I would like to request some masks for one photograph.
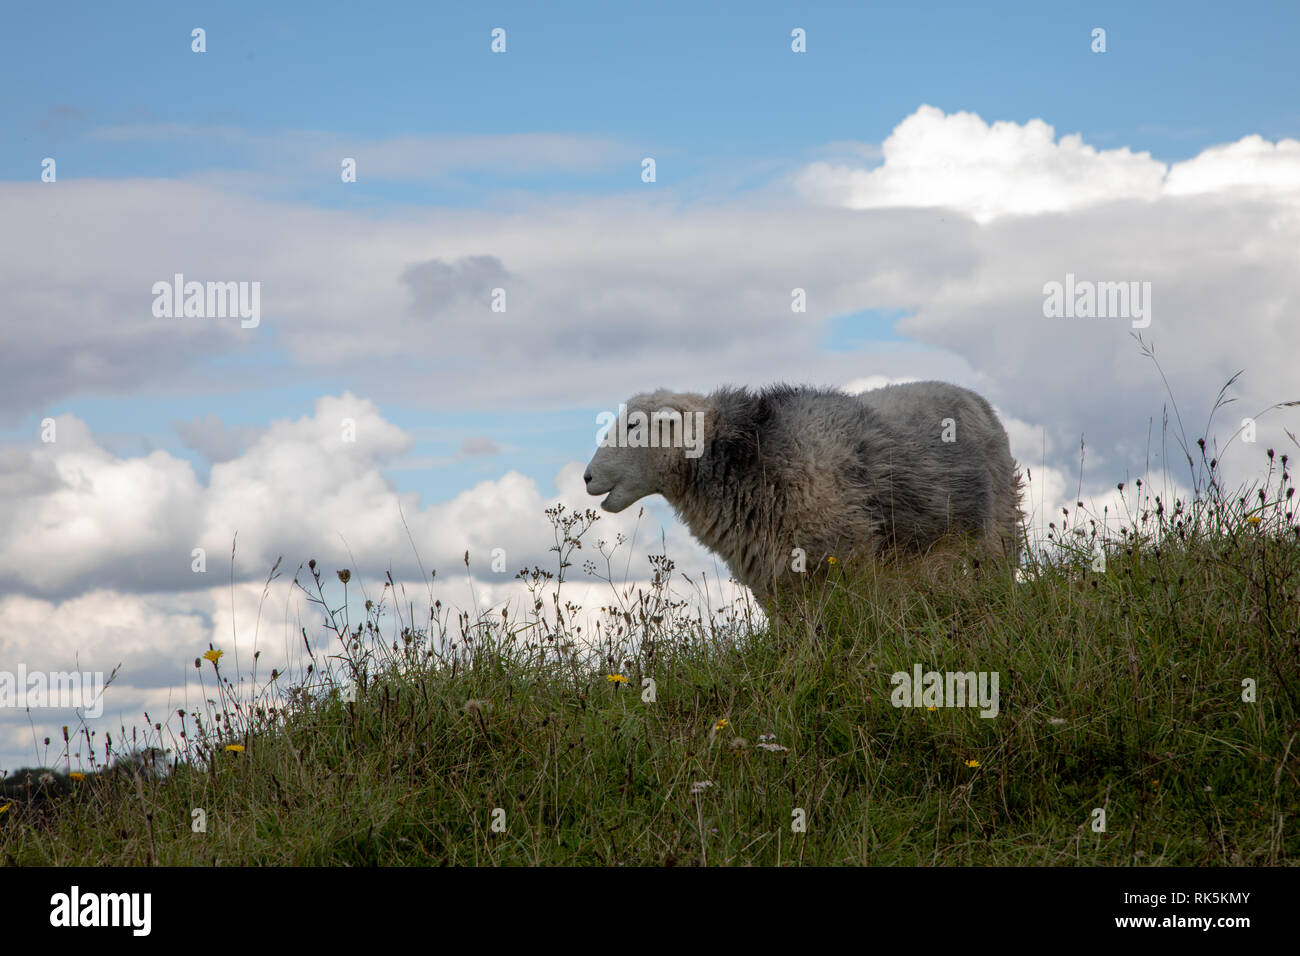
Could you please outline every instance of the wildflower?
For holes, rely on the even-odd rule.
[[[715,785],[710,781],[698,781],[693,783],[692,782],[690,792],[693,796],[704,792],[709,788],[713,787]]]
[[[70,779],[76,781],[83,781],[86,779],[86,775],[81,772],[72,772],[68,775]]]
[[[1047,722],[1051,725],[1063,725],[1067,722],[1065,718],[1055,717],[1053,718],[1049,718]]]
[[[245,751],[244,745],[238,744],[228,744],[224,749],[229,752],[241,753]]]
[[[732,751],[741,751],[748,747],[748,741],[742,737],[734,737],[729,746]]]
[[[762,742],[757,745],[757,749],[769,752],[788,752],[789,748],[774,742]]]
[[[970,768],[976,768],[980,766],[980,761],[972,759],[965,761],[965,765]]]
[[[714,730],[721,730],[725,728],[729,725],[729,721],[725,718],[721,718],[715,723]]]
[[[607,679],[609,682],[619,684],[627,683],[629,679],[625,676],[620,674],[608,674]]]
[[[350,570],[344,569],[336,572],[339,580],[346,585],[350,580]]]
[[[210,649],[202,655],[204,659],[211,661],[215,665],[224,653],[223,651],[212,649]]]
[[[935,706],[929,706],[925,709],[928,711],[937,711],[939,707]]]
[[[828,564],[833,565],[837,564],[837,560],[835,556],[828,556],[827,560]]]
[[[1262,519],[1259,515],[1252,515],[1247,518],[1248,523],[1252,525],[1256,525],[1260,524]]]
[[[0,807],[0,813],[3,813],[7,811],[12,807],[12,803],[7,803]]]

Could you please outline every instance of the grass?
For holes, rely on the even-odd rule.
[[[0,860],[17,865],[1218,865],[1291,865],[1300,860],[1297,759],[1300,697],[1300,541],[1287,462],[1269,450],[1266,482],[1227,497],[1209,461],[1194,502],[1164,500],[1138,484],[1119,533],[1106,531],[1114,516],[1067,510],[1016,576],[956,551],[856,568],[838,567],[765,623],[740,605],[707,617],[674,596],[675,567],[660,554],[650,587],[637,591],[612,583],[612,556],[625,542],[591,544],[598,516],[554,509],[556,569],[520,572],[535,597],[525,616],[451,614],[431,593],[424,621],[388,585],[354,628],[341,601],[352,575],[309,566],[299,586],[317,605],[341,652],[332,660],[315,654],[297,680],[275,673],[252,692],[225,677],[221,655],[198,664],[219,677],[219,696],[206,715],[174,713],[145,744],[188,753],[162,774],[147,771],[138,756],[112,767],[113,744],[84,780],[10,781],[0,817]],[[891,674],[924,670],[998,672],[999,712],[989,720],[971,708],[894,707]],[[583,543],[587,571],[611,581],[599,633],[583,635],[563,588]]]

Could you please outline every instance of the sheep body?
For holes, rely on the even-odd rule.
[[[828,389],[779,385],[756,391],[727,387],[707,395],[661,391],[636,396],[626,403],[629,412],[666,410],[699,416],[704,435],[694,457],[677,448],[601,446],[587,469],[588,491],[595,494],[611,493],[602,506],[616,512],[647,493],[661,493],[698,540],[724,558],[736,578],[765,600],[800,575],[800,548],[808,572],[824,568],[829,557],[847,561],[888,551],[923,552],[949,534],[971,534],[993,552],[1015,557],[1018,545],[1020,479],[1005,432],[988,403],[974,392],[939,381],[893,385],[855,395]]]

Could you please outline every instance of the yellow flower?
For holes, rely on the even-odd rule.
[[[926,711],[937,711],[939,707],[935,706],[928,706]]]
[[[225,750],[229,752],[241,753],[245,751],[245,747],[240,744],[230,744],[225,747]]]
[[[1261,517],[1257,515],[1252,515],[1247,518],[1248,523],[1252,525],[1257,525],[1261,523]]]
[[[210,649],[202,655],[204,659],[206,659],[216,664],[221,656],[223,656],[224,651]]]
[[[725,718],[721,718],[716,722],[714,730],[721,730],[725,728],[729,725],[729,721]]]
[[[86,779],[86,775],[81,772],[71,772],[69,776],[71,780],[82,781]]]
[[[975,768],[980,766],[980,761],[972,759],[965,761],[965,765],[970,768]]]
[[[827,562],[832,565],[836,564],[837,560],[835,556],[830,556],[827,558]]]
[[[607,680],[613,683],[628,683],[628,678],[620,674],[607,674]]]
[[[0,813],[6,812],[12,807],[12,803],[7,803],[0,807]]]

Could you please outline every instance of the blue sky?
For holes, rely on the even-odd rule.
[[[1295,398],[1300,240],[1300,3],[582,4],[272,3],[9,4],[0,21],[0,282],[8,292],[0,332],[0,655],[56,667],[112,623],[126,659],[127,712],[165,690],[147,676],[232,631],[221,592],[191,586],[188,555],[195,542],[226,555],[235,528],[249,561],[236,572],[254,606],[270,560],[325,557],[343,536],[376,569],[407,559],[396,494],[431,566],[455,565],[463,549],[506,542],[524,565],[549,560],[534,520],[557,497],[592,508],[576,480],[595,443],[596,415],[641,390],[802,381],[856,390],[906,378],[940,378],[978,389],[999,408],[1017,456],[1037,473],[1030,498],[1040,513],[1165,462],[1145,442],[1168,397],[1125,320],[1045,321],[1041,288],[1066,276],[1152,283],[1156,317],[1144,337],[1156,344],[1186,419],[1201,422],[1223,381],[1243,367],[1241,411]],[[150,316],[150,284],[182,271],[190,279],[261,282],[263,316],[258,328]],[[343,414],[362,422],[361,446],[343,455],[329,445]],[[668,536],[686,561],[707,559],[678,525]],[[21,735],[0,716],[0,768]],[[70,437],[46,448],[35,437],[49,417]],[[508,290],[509,313],[489,312],[487,291]],[[357,158],[358,182],[340,182],[341,158]],[[807,54],[791,53],[793,28],[807,30]],[[57,183],[40,182],[43,158],[57,160]],[[808,312],[791,312],[792,289],[807,290]],[[507,30],[507,53],[490,52],[495,27]],[[206,53],[191,52],[192,28],[206,30]],[[641,181],[642,158],[656,159],[656,182]],[[1106,30],[1106,53],[1091,51],[1096,27]]]
[[[608,4],[482,4],[279,4],[237,3],[68,4],[56,17],[40,6],[11,5],[1,44],[6,122],[0,135],[0,175],[14,180],[30,176],[31,156],[67,142],[57,121],[44,130],[51,107],[71,107],[95,127],[139,123],[204,123],[253,131],[324,130],[363,138],[408,133],[577,132],[676,150],[688,175],[723,160],[800,160],[817,145],[842,140],[878,141],[920,103],[1021,122],[1039,115],[1102,146],[1120,142],[1170,160],[1189,157],[1202,146],[1256,132],[1271,138],[1295,134],[1299,120],[1293,50],[1300,10],[1294,3],[1241,4],[1230,11],[1212,3],[938,4]],[[146,144],[89,144],[76,152],[77,176],[169,175],[204,167],[215,158],[202,149],[160,151]],[[789,31],[795,24],[809,31],[809,56],[789,56]],[[488,32],[498,25],[508,30],[508,55],[490,54]],[[194,25],[208,30],[208,53],[191,55],[188,36]],[[1107,30],[1107,54],[1091,55],[1089,31],[1099,25]],[[567,178],[547,185],[598,188],[601,180]],[[424,201],[465,201],[459,193]],[[612,172],[604,187],[622,188]]]
[[[70,105],[101,126],[139,122],[202,122],[270,132],[293,127],[371,137],[403,133],[501,133],[505,130],[577,131],[680,148],[690,166],[725,157],[800,158],[811,145],[845,139],[879,139],[920,102],[1018,122],[1045,115],[1061,130],[1081,130],[1092,143],[1113,139],[1173,160],[1250,132],[1276,138],[1296,130],[1294,42],[1300,8],[1290,3],[1236,5],[1231,11],[1211,3],[941,4],[558,4],[302,4],[71,4],[55,16],[37,5],[13,5],[5,12],[3,177],[29,175],[28,155],[54,140],[39,129],[52,104]],[[144,147],[120,152],[101,147],[79,156],[86,176],[176,172],[205,164],[202,153],[162,157]],[[810,57],[788,56],[792,25],[809,32]],[[508,56],[491,56],[488,31],[498,25],[508,30]],[[194,25],[208,30],[208,53],[196,60],[187,45]],[[1089,53],[1089,31],[1101,25],[1109,34],[1104,58]]]

